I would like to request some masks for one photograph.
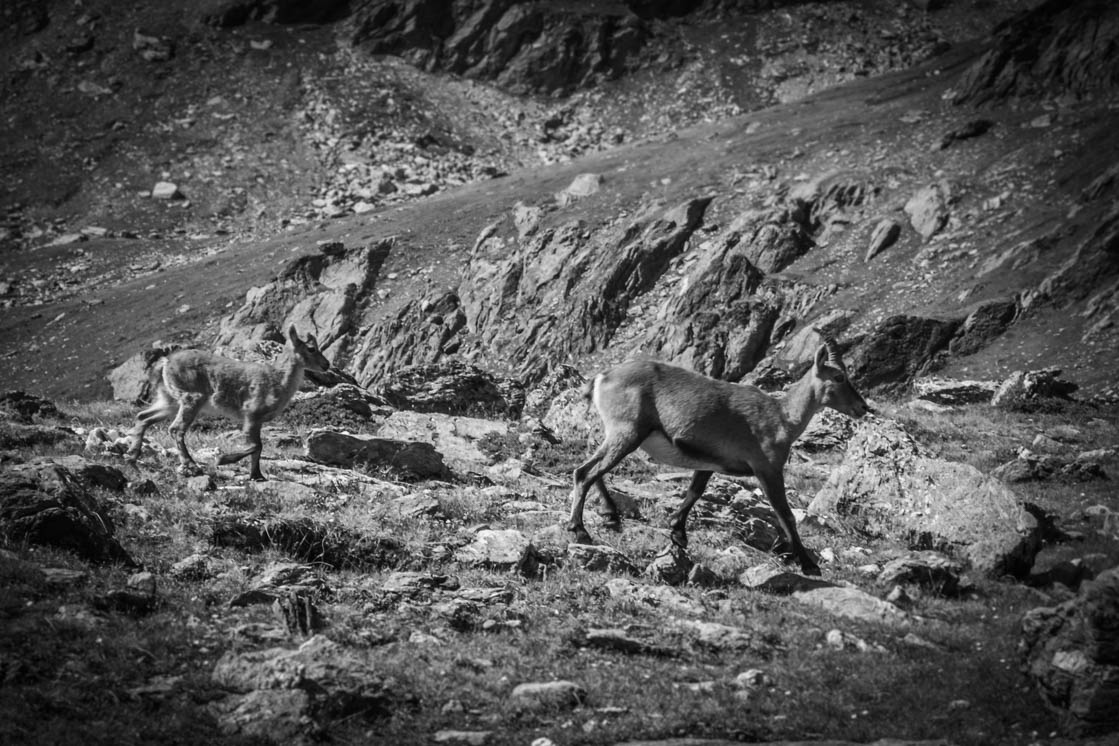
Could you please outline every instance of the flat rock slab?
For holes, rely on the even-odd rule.
[[[902,623],[908,619],[905,612],[893,604],[855,588],[833,586],[795,592],[791,595],[796,600],[819,607],[835,615],[858,620],[875,622]]]

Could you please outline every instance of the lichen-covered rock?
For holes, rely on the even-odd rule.
[[[949,219],[948,201],[949,189],[946,185],[938,183],[928,185],[915,192],[905,204],[904,209],[915,231],[927,240],[944,228]]]
[[[490,455],[480,447],[488,439],[495,439],[500,442],[509,435],[509,426],[504,422],[471,417],[404,411],[397,411],[383,421],[377,431],[378,436],[420,442],[431,445],[453,471],[460,473],[481,472],[492,462]]]
[[[969,465],[935,459],[897,424],[878,420],[860,423],[846,450],[844,460],[809,506],[809,513],[836,519],[864,535],[889,539],[915,549],[935,549],[968,560],[977,571],[994,576],[1007,574],[1019,577],[1027,576],[1042,542],[1037,520],[1023,507],[1017,496],[996,479],[985,475]]]
[[[1058,606],[1032,609],[1022,620],[1022,636],[1019,645],[1023,669],[1036,685],[1045,703],[1058,714],[1063,730],[1076,737],[1119,732],[1119,567],[1099,574],[1095,580],[1084,583],[1078,596]]]

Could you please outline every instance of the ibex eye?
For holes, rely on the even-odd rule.
[[[846,379],[844,375],[838,375],[833,379],[835,383],[840,384],[844,383]]]

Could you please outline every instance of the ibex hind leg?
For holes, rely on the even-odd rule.
[[[171,425],[170,429],[178,451],[180,460],[179,473],[186,475],[193,475],[199,472],[198,466],[189,452],[185,442],[185,437],[195,419],[202,409],[205,403],[205,395],[190,393],[183,393],[179,403],[178,413]]]
[[[167,396],[165,392],[161,389],[153,403],[147,408],[138,413],[133,427],[129,433],[131,441],[128,449],[125,454],[125,459],[134,463],[140,455],[146,430],[153,425],[168,419],[175,413],[175,404]]]
[[[595,486],[598,490],[601,501],[601,506],[599,512],[604,521],[603,526],[605,529],[616,532],[622,532],[622,523],[617,504],[613,497],[609,492],[605,485],[604,480],[601,478],[595,481]]]

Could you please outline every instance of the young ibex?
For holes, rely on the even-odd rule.
[[[821,407],[827,406],[857,419],[870,411],[866,402],[849,381],[837,344],[826,336],[811,368],[779,401],[753,386],[725,383],[675,366],[653,361],[630,361],[594,377],[589,394],[604,424],[605,438],[591,458],[575,470],[569,529],[578,543],[592,542],[581,517],[589,488],[594,483],[603,498],[606,526],[615,529],[621,528],[616,506],[602,478],[638,446],[658,462],[695,471],[682,503],[670,519],[671,539],[681,547],[687,547],[686,520],[714,472],[735,476],[756,476],[775,511],[791,551],[806,574],[818,575],[820,570],[800,540],[786,496],[783,472],[791,447]]]
[[[313,334],[301,341],[292,325],[288,330],[288,342],[274,364],[249,363],[219,356],[209,352],[191,349],[175,351],[165,359],[154,403],[138,414],[135,426],[130,433],[132,440],[126,458],[133,462],[139,457],[146,429],[177,414],[170,427],[179,453],[181,473],[190,473],[197,465],[186,448],[185,436],[197,416],[204,411],[214,411],[240,422],[248,447],[243,450],[220,454],[218,464],[228,464],[251,456],[250,478],[258,482],[264,479],[259,465],[262,448],[261,425],[280,414],[301,386],[305,368],[319,373],[326,371],[331,365],[321,352]]]

